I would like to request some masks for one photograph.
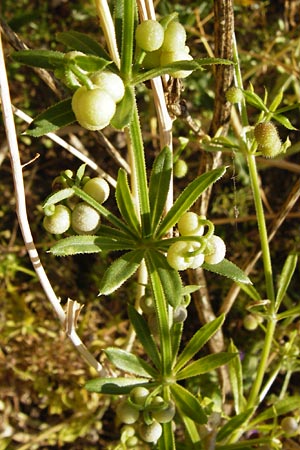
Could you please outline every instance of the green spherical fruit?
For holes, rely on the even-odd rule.
[[[112,72],[108,71],[99,71],[92,74],[90,78],[94,85],[107,92],[111,96],[113,100],[117,103],[123,98],[125,91],[123,80],[116,74]]]
[[[184,49],[180,49],[170,52],[162,51],[160,59],[160,65],[163,66],[171,64],[177,61],[186,61],[193,60],[192,56],[183,48]],[[185,78],[189,76],[192,72],[193,71],[183,70],[177,70],[175,71],[171,71],[170,74],[175,78]]]
[[[179,179],[184,177],[187,173],[188,169],[187,163],[182,159],[178,159],[175,164],[174,167],[174,176]]]
[[[233,104],[238,103],[240,103],[243,99],[244,98],[243,93],[241,89],[235,86],[233,86],[229,88],[226,93],[226,100]]]
[[[157,442],[160,437],[162,433],[162,426],[157,421],[153,420],[153,421],[150,425],[142,424],[140,425],[139,430],[139,434],[141,438],[142,439],[146,442],[150,443],[155,442],[153,443]]]
[[[103,89],[96,87],[92,89],[88,89],[84,86],[81,86],[74,94],[72,100],[72,108],[77,120],[81,126],[89,130],[101,130],[109,124],[116,111],[116,104],[112,97]]]
[[[205,255],[205,262],[209,264],[217,264],[221,262],[225,257],[226,251],[226,246],[224,242],[219,236],[214,235],[209,239],[208,244],[208,248],[210,249],[210,253]]]
[[[126,424],[131,424],[135,423],[138,419],[139,415],[139,410],[130,404],[129,404],[127,400],[126,400],[124,401],[123,401],[118,405],[116,409],[116,413],[120,421]]]
[[[110,191],[110,189],[108,183],[103,178],[99,177],[89,179],[85,184],[84,183],[83,190],[98,202],[101,204],[106,201],[109,195]]]
[[[47,231],[52,234],[61,234],[65,232],[70,228],[71,224],[71,212],[69,208],[63,205],[56,205],[53,214],[49,216],[49,215],[45,216],[43,220],[43,225],[46,230]]]
[[[152,52],[159,49],[162,46],[164,38],[164,30],[161,24],[155,20],[147,20],[142,22],[137,26],[135,36],[137,45],[143,50],[147,52]]]
[[[281,146],[282,144],[278,134],[276,126],[271,122],[263,122],[256,125],[254,129],[254,136],[258,144],[258,149],[264,157],[271,158],[277,156],[281,151]]]
[[[184,214],[183,214],[179,220],[178,223],[178,229],[181,235],[184,236],[202,236],[204,232],[204,228],[203,225],[199,224],[200,218],[196,213],[192,212],[188,212]]]
[[[188,269],[193,262],[194,256],[189,257],[188,253],[194,250],[192,245],[188,242],[183,241],[179,241],[172,244],[169,248],[167,254],[167,260],[170,266],[176,270],[180,270],[179,271]]]
[[[130,393],[130,399],[134,404],[139,405],[144,405],[147,398],[149,394],[149,390],[147,388],[141,386],[134,388]]]
[[[99,228],[101,219],[100,218],[100,214],[93,208],[85,202],[82,202],[77,204],[72,212],[71,217],[71,222],[73,230],[77,233],[81,235],[92,234],[96,232]]]
[[[170,22],[166,29],[164,34],[164,38],[162,46],[162,50],[165,52],[174,52],[179,50],[180,49],[184,49],[185,45],[186,37],[186,32],[184,28],[179,22],[173,21],[171,22]]]
[[[243,325],[245,329],[249,331],[253,331],[253,330],[257,329],[258,325],[258,321],[256,317],[251,314],[249,314],[245,316],[243,320]]]
[[[175,406],[173,402],[171,402],[163,408],[155,411],[153,411],[152,416],[157,422],[162,423],[166,423],[170,422],[174,418],[176,410]]]
[[[143,295],[140,300],[140,308],[142,309],[143,313],[147,315],[151,314],[155,312],[155,307],[154,302],[152,297],[148,295]]]

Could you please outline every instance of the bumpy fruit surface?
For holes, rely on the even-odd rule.
[[[150,425],[142,424],[139,428],[139,434],[142,439],[146,442],[150,443],[153,442],[157,442],[157,441],[160,437],[162,433],[162,426],[158,422],[154,420]]]
[[[95,233],[100,227],[100,214],[93,208],[85,202],[82,202],[77,204],[72,212],[71,218],[71,222],[73,230],[77,233],[82,235]]]
[[[85,183],[83,187],[83,190],[98,202],[101,204],[106,201],[109,195],[110,191],[109,185],[108,184],[103,178],[99,177],[94,177],[96,178],[92,178]]]
[[[46,230],[47,231],[52,234],[61,234],[65,232],[70,228],[71,224],[71,212],[69,208],[63,205],[56,205],[55,209],[53,214],[49,216],[45,216],[43,220],[43,225]]]
[[[162,46],[164,38],[164,30],[161,24],[154,20],[147,20],[140,23],[137,27],[135,36],[137,45],[142,49],[147,52],[152,52],[158,49]]]
[[[226,98],[229,102],[233,104],[241,102],[243,99],[243,93],[241,89],[235,86],[233,86],[229,88],[226,93]]]
[[[162,67],[163,66],[171,64],[177,61],[184,61],[193,60],[192,56],[187,52],[185,48],[181,49],[169,52],[163,51],[162,51],[160,59],[160,63]],[[173,77],[176,78],[185,78],[189,76],[192,72],[193,71],[181,70],[178,70],[170,72]]]
[[[90,77],[92,82],[98,87],[108,93],[117,104],[123,97],[125,92],[124,84],[122,80],[118,75],[113,73],[109,71],[100,71],[96,72]]]
[[[184,28],[179,22],[173,21],[167,26],[167,28],[164,34],[164,38],[162,46],[162,50],[165,52],[172,52],[176,51],[180,49],[184,49],[185,45],[186,37],[186,32]]]
[[[202,236],[204,232],[204,227],[200,224],[199,223],[200,217],[195,213],[190,211],[184,214],[181,217],[178,222],[178,229],[181,235],[184,236]]]
[[[106,91],[100,88],[96,87],[93,89],[88,90],[85,86],[81,86],[74,94],[72,100],[72,108],[77,120],[81,126],[89,130],[100,130],[107,126],[110,122],[115,113],[116,107],[115,101],[113,99]]]
[[[208,244],[209,248],[211,249],[210,253],[205,255],[205,262],[209,264],[217,264],[221,262],[225,257],[226,251],[226,246],[223,240],[218,236],[214,235],[209,239]]]
[[[135,408],[125,400],[117,406],[116,413],[121,422],[125,423],[126,424],[132,424],[136,422],[139,416],[139,412],[137,408]]]
[[[258,149],[264,157],[270,158],[274,157],[280,153],[282,144],[278,134],[276,126],[271,122],[264,122],[256,125],[254,129],[254,135],[256,140],[258,144]]]

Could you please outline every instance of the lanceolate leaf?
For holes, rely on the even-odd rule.
[[[110,61],[110,59],[108,55],[103,48],[99,45],[97,41],[94,40],[85,34],[80,32],[74,31],[70,31],[66,32],[61,32],[56,35],[57,40],[62,43],[69,47],[70,49],[80,51],[87,54],[94,55],[98,56],[107,60]]]
[[[243,271],[234,264],[225,258],[224,260],[217,264],[210,264],[204,263],[202,267],[207,270],[211,272],[213,272],[231,279],[236,282],[248,284],[252,284],[251,280],[248,277]]]
[[[183,214],[188,211],[198,198],[208,187],[219,179],[225,172],[226,168],[222,167],[209,172],[202,175],[197,178],[189,184],[175,201],[172,207],[162,221],[158,228],[157,237],[160,238],[170,229],[175,225]]]
[[[139,221],[136,214],[136,210],[133,201],[132,197],[127,180],[127,176],[126,172],[121,168],[118,173],[118,177],[116,189],[116,197],[118,208],[125,221],[132,228],[134,232],[140,232],[140,226]]]
[[[60,240],[50,249],[50,253],[54,254],[56,256],[67,256],[86,253],[99,253],[103,251],[113,251],[126,250],[131,249],[132,243],[121,238],[116,238],[105,236],[101,236],[101,231],[100,234],[96,236],[89,235],[81,236],[71,236]]]
[[[132,118],[133,113],[135,105],[135,101],[133,89],[129,86],[125,86],[125,93],[123,98],[117,105],[116,111],[110,123],[114,127],[119,130],[121,130],[129,124]]]
[[[13,59],[23,64],[30,66],[43,68],[48,70],[52,70],[62,65],[63,65],[64,57],[65,54],[61,52],[48,50],[21,50],[12,54]]]
[[[193,362],[187,366],[177,373],[176,378],[177,380],[181,380],[203,374],[213,370],[225,364],[235,357],[237,357],[235,353],[220,352],[220,353],[208,355]]]
[[[156,368],[160,369],[161,365],[160,356],[156,345],[153,339],[148,325],[146,321],[142,315],[137,312],[133,306],[129,305],[128,310],[128,315],[131,322],[136,332],[138,338],[146,352],[152,361]]]
[[[295,128],[287,117],[280,114],[274,114],[273,117],[274,119],[286,128],[290,130],[297,130],[297,128]]]
[[[278,311],[278,309],[285,295],[290,283],[297,265],[298,257],[298,255],[294,253],[289,255],[288,256],[285,262],[280,276],[278,289],[276,299],[276,307]]]
[[[147,254],[147,259],[150,258],[152,264],[156,269],[159,276],[164,293],[166,299],[169,304],[175,308],[180,304],[182,296],[182,286],[181,279],[178,272],[170,267],[166,260],[165,256],[159,252],[154,250],[149,250]]]
[[[46,200],[43,205],[43,208],[45,208],[51,205],[57,204],[58,203],[74,195],[74,190],[71,188],[64,188],[50,195]]]
[[[159,221],[163,212],[170,185],[170,181],[172,169],[172,155],[171,151],[169,147],[165,147],[159,154],[155,160],[152,169],[149,185],[149,195],[151,214],[151,224],[153,232],[154,232],[159,223]]]
[[[239,357],[232,359],[228,364],[229,373],[229,377],[234,401],[235,410],[236,414],[241,413],[245,408],[245,403],[246,405],[245,399],[243,393],[243,376],[241,360]],[[231,352],[238,352],[237,348],[231,340],[228,350]]]
[[[26,131],[26,134],[35,137],[39,137],[50,132],[53,132],[76,121],[76,119],[71,107],[71,98],[68,98],[52,106],[42,113],[37,116],[31,123]]]
[[[83,70],[87,71],[88,72],[93,72],[98,71],[104,69],[107,65],[111,63],[112,62],[105,59],[97,56],[91,55],[76,55],[72,60]]]
[[[196,332],[186,346],[182,352],[179,356],[174,370],[177,372],[189,361],[193,358],[193,357],[205,344],[217,331],[222,325],[224,321],[225,317],[223,314],[211,322],[207,323]]]
[[[124,350],[113,347],[110,347],[104,350],[110,361],[118,368],[126,372],[142,377],[149,378],[157,376],[156,370],[151,367],[148,363],[137,356]]]
[[[128,252],[112,263],[110,267],[106,271],[101,281],[99,291],[100,289],[99,295],[108,295],[113,292],[117,289],[128,279],[135,273],[140,265],[142,260],[144,256],[144,250],[134,250],[129,252]]]
[[[260,414],[255,417],[251,422],[251,426],[254,426],[258,424],[267,420],[272,419],[281,415],[287,414],[295,410],[295,409],[299,409],[300,399],[300,395],[296,396],[288,396],[281,400],[276,401],[273,405],[266,409]]]
[[[186,389],[182,386],[177,384],[171,384],[170,386],[173,398],[175,400],[176,406],[181,412],[183,414],[189,417],[197,423],[203,424],[207,422],[207,417],[203,410],[201,405],[197,398]]]
[[[89,380],[85,385],[85,387],[88,391],[113,395],[119,395],[128,394],[134,387],[141,386],[149,386],[149,380],[145,378],[126,378],[120,377],[116,378],[110,377],[108,378],[101,378]]]

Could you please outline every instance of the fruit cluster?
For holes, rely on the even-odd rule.
[[[62,234],[71,229],[77,234],[82,235],[94,234],[99,229],[101,221],[100,214],[92,207],[87,203],[82,201],[78,203],[72,204],[72,198],[64,204],[51,205],[45,209],[45,216],[43,220],[43,226],[50,234]],[[92,178],[84,177],[82,189],[100,204],[107,200],[110,191],[108,183],[103,178],[99,177]],[[62,185],[66,180],[62,177],[61,177]]]
[[[178,220],[178,229],[181,236],[187,238],[174,242],[169,248],[167,254],[167,260],[170,266],[177,270],[185,270],[189,268],[195,269],[200,267],[205,262],[209,264],[218,264],[225,258],[226,248],[224,241],[220,237],[210,233],[204,234],[204,225],[208,225],[208,221],[202,217],[193,212],[187,212]],[[194,236],[195,240],[192,239]]]
[[[75,92],[72,98],[72,108],[77,120],[81,126],[89,130],[101,130],[109,124],[116,111],[116,104],[122,100],[125,92],[124,84],[121,78],[117,75],[109,71],[101,71],[93,73],[90,77],[92,88],[88,88],[84,86],[79,87]]]
[[[135,35],[137,46],[141,49],[146,52],[143,62],[143,66],[148,69],[156,67],[169,65],[177,61],[184,61],[193,59],[189,53],[189,49],[186,45],[186,33],[184,27],[178,22],[174,20],[168,23],[165,28],[158,22],[154,20],[147,20],[142,22],[137,26]],[[182,70],[171,71],[171,75],[175,78],[186,78],[192,71]]]
[[[149,443],[156,442],[160,437],[162,433],[162,423],[166,423],[172,421],[175,415],[175,405],[171,402],[167,402],[159,395],[150,392],[147,388],[141,386],[133,388],[128,397],[123,398],[116,411],[118,417],[120,421],[128,425],[136,424],[139,437],[144,441]]]

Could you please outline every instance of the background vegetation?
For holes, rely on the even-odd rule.
[[[89,393],[83,387],[85,381],[95,375],[83,362],[66,337],[44,296],[26,254],[15,215],[15,203],[8,150],[0,117],[0,218],[0,418],[0,449],[82,449],[115,448],[119,438],[119,425],[114,414],[116,399]],[[95,356],[99,357],[103,347],[124,344],[129,329],[125,304],[133,299],[136,286],[133,282],[108,298],[98,300],[98,279],[109,263],[111,257],[78,256],[58,259],[46,253],[51,243],[41,224],[43,215],[41,204],[50,191],[52,181],[63,169],[77,169],[79,162],[72,155],[45,137],[37,139],[21,135],[27,126],[21,118],[16,118],[24,174],[28,209],[33,234],[51,282],[64,303],[68,296],[84,305],[79,324],[79,335]],[[299,64],[300,60],[299,15],[299,0],[275,1],[236,0],[235,5],[235,27],[245,87],[252,83],[257,94],[262,95],[266,87],[271,98],[284,86],[284,105],[300,102]],[[223,154],[223,162],[230,167],[226,176],[214,188],[209,208],[209,217],[216,225],[218,233],[226,241],[229,258],[241,267],[247,267],[258,251],[258,237],[248,176],[241,160],[232,151]],[[85,32],[102,39],[92,2],[82,0],[71,2],[56,0],[44,2],[25,0],[14,2],[7,0],[1,3],[1,17],[30,48],[60,49],[54,34],[71,29]],[[292,145],[285,156],[272,160],[258,160],[263,189],[261,190],[270,230],[279,214],[285,216],[282,225],[277,230],[271,246],[275,273],[279,274],[287,254],[293,250],[299,250],[299,202],[287,213],[289,195],[299,177],[300,169],[299,151],[300,147],[299,132],[279,127],[279,133],[283,140],[289,135]],[[211,0],[199,2],[189,1],[175,2],[162,0],[157,3],[157,12],[162,15],[176,11],[187,30],[189,46],[194,57],[204,57],[214,51],[213,36],[213,4]],[[2,28],[13,105],[33,117],[54,102],[54,94],[33,70],[11,60],[12,45]],[[234,333],[235,344],[245,355],[243,365],[249,387],[258,362],[257,357],[264,334],[258,329],[252,332],[244,329],[243,320],[246,315],[248,298],[242,292],[230,309],[224,329],[225,339]],[[207,132],[211,121],[214,101],[214,69],[193,73],[186,83],[182,96],[186,100],[191,117]],[[177,193],[198,174],[200,163],[206,156],[196,137],[183,120],[179,118],[174,122],[175,150],[180,148],[181,137],[190,141],[182,154],[189,168],[186,178],[176,180],[175,189]],[[118,163],[112,158],[105,141],[77,126],[72,126],[60,132],[74,142],[79,138],[85,151],[108,173],[116,178]],[[157,129],[150,90],[144,85],[138,93],[149,166],[157,152]],[[216,313],[227,305],[223,302],[232,283],[212,274],[207,276],[211,307]],[[209,377],[193,380],[192,391],[205,386],[208,395],[221,402],[216,373],[212,373]],[[277,341],[284,345],[295,331],[295,347],[299,346],[299,321],[292,321],[278,326]],[[191,302],[185,332],[186,341],[200,327],[202,319],[196,304]],[[299,266],[285,301],[286,309],[299,304]],[[296,356],[291,367],[289,394],[299,394],[299,360]],[[107,129],[104,134],[125,158],[123,134]],[[281,439],[285,449],[300,449],[300,436]],[[264,283],[260,260],[250,274],[257,286]],[[300,129],[299,112],[298,108],[288,115],[295,128]],[[281,391],[281,376],[273,387],[274,395]],[[226,404],[230,411],[231,403],[229,398]],[[253,109],[253,122],[257,113]]]

